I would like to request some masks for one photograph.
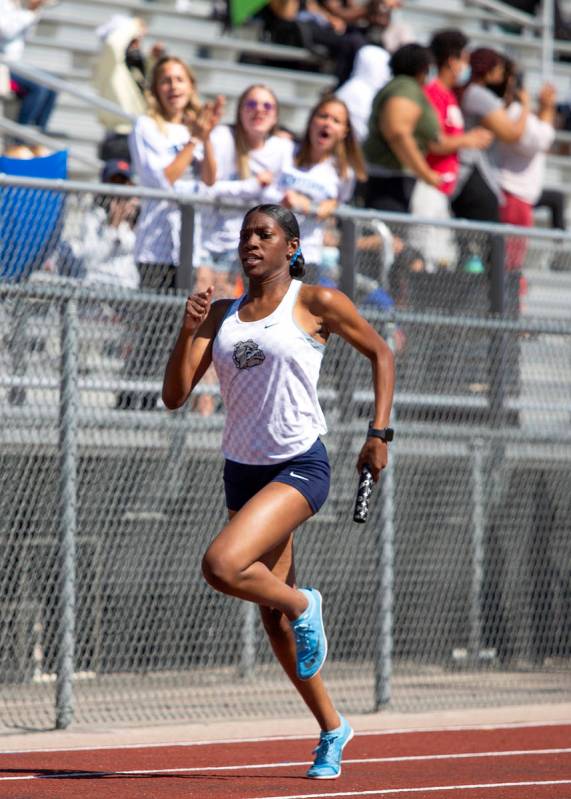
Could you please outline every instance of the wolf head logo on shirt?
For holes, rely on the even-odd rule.
[[[261,364],[265,359],[265,355],[256,342],[251,340],[237,342],[234,347],[233,360],[238,369],[247,369]]]

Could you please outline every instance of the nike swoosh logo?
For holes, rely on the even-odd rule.
[[[274,326],[278,324],[278,322],[273,322],[275,323],[272,323],[264,325],[264,329]]]
[[[292,476],[296,478],[301,479],[305,481],[309,481],[309,478],[303,476],[295,473],[294,471],[290,471],[290,476]]]

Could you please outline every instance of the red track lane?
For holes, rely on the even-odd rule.
[[[58,751],[0,755],[0,798],[15,799],[163,799],[249,799],[339,795],[347,797],[387,796],[408,799],[571,799],[571,725],[411,732],[356,736],[345,751],[345,764],[342,776],[336,781],[311,781],[303,778],[315,741],[292,739],[269,741],[216,743],[200,745]],[[487,753],[479,757],[448,757],[455,755]],[[544,783],[548,781],[561,784],[508,785],[515,783]],[[350,762],[371,760],[384,759],[380,762]]]

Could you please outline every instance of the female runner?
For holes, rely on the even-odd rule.
[[[180,408],[213,361],[227,413],[223,439],[224,480],[229,522],[210,544],[202,563],[205,579],[216,591],[257,603],[275,655],[320,725],[321,733],[314,763],[306,774],[311,778],[332,779],[340,776],[342,749],[354,734],[348,722],[336,710],[319,673],[328,651],[321,614],[321,595],[314,588],[296,588],[292,536],[297,527],[317,512],[327,497],[330,471],[326,450],[319,437],[327,429],[317,397],[317,381],[325,345],[332,332],[341,336],[371,361],[375,400],[375,415],[356,463],[358,471],[368,463],[376,482],[387,461],[388,426],[394,386],[394,366],[391,350],[345,295],[334,289],[302,284],[304,259],[301,253],[298,222],[292,212],[279,205],[260,205],[247,212],[241,227],[238,254],[249,286],[242,298],[211,303],[212,287],[188,297],[183,322],[164,374],[163,399],[167,409]]]

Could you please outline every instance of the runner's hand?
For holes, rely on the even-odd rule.
[[[213,286],[209,286],[205,291],[199,292],[189,296],[186,302],[183,324],[183,329],[190,333],[195,333],[208,314],[210,310],[214,288]]]
[[[365,463],[370,467],[374,482],[378,481],[381,471],[386,467],[388,460],[388,444],[379,438],[372,437],[367,439],[359,454],[356,468],[359,475]]]

